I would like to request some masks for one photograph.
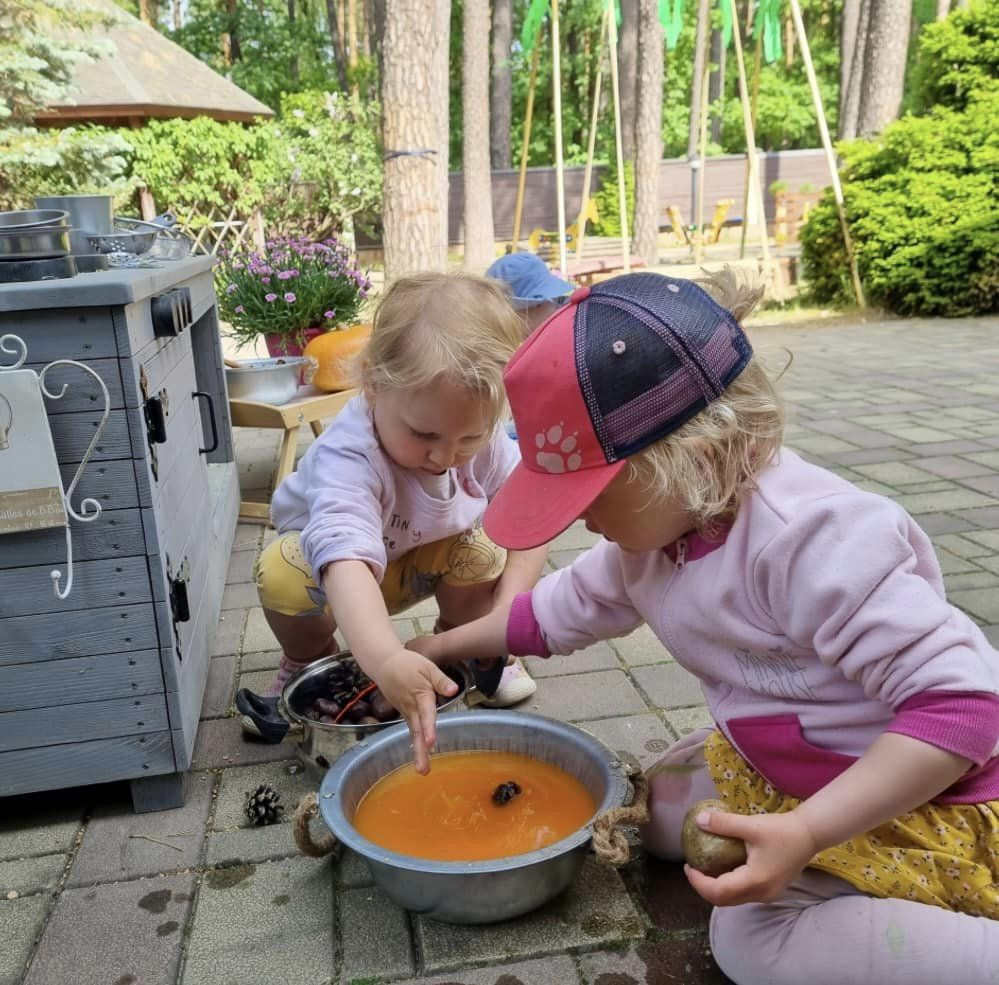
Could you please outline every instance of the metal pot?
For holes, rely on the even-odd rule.
[[[290,356],[246,361],[236,366],[226,366],[226,379],[230,399],[239,399],[278,405],[286,403],[297,394],[301,369],[308,361],[304,358]]]
[[[69,229],[54,227],[36,227],[17,230],[0,230],[0,259],[11,261],[66,257],[70,252]]]
[[[336,761],[321,784],[318,802],[323,821],[340,841],[365,858],[375,881],[397,905],[440,921],[463,924],[488,923],[511,919],[544,904],[568,888],[583,862],[592,833],[592,820],[560,841],[536,851],[497,859],[467,862],[434,861],[391,852],[361,836],[351,822],[360,799],[377,780],[413,759],[408,731],[404,725],[361,740]],[[442,717],[437,724],[437,751],[492,750],[519,753],[554,764],[582,782],[598,805],[595,817],[625,802],[630,786],[617,757],[595,737],[572,725],[522,712],[476,710]]]
[[[55,210],[27,210],[0,213],[0,259],[8,261],[40,259],[64,257],[70,253],[69,230],[66,220],[67,212]]]
[[[40,209],[54,209],[65,210],[76,233],[71,239],[75,253],[81,252],[81,247],[86,244],[84,237],[88,234],[96,235],[107,234],[113,232],[113,197],[109,195],[66,195],[62,196],[42,196],[35,199],[36,206]]]
[[[342,661],[354,661],[349,651],[342,652],[316,660],[290,679],[283,689],[280,698],[262,698],[243,689],[236,695],[236,706],[242,715],[251,719],[256,730],[265,741],[276,743],[288,738],[298,743],[298,755],[318,784],[332,764],[358,741],[390,727],[403,723],[401,718],[378,724],[323,724],[305,716],[317,697],[327,696],[330,691],[328,680],[335,666]],[[469,685],[461,669],[452,667],[444,670],[459,686],[459,692],[438,706],[438,713],[455,709],[463,703]]]

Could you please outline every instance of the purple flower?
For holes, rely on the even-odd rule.
[[[324,312],[324,317],[327,319],[331,319],[335,318],[335,311],[331,309]]]
[[[284,300],[288,303],[294,303],[296,300],[296,296],[293,292],[288,292],[284,294]]]
[[[265,277],[261,277],[261,282],[266,285],[269,285],[271,282],[271,277],[267,276],[263,276]]]
[[[234,283],[229,283],[226,288],[226,293],[231,295],[237,291],[237,285]]]
[[[265,296],[265,302],[274,302],[277,298],[277,294],[273,293],[267,293]]]
[[[279,280],[287,280],[298,276],[300,272],[296,269],[286,269],[278,272],[277,276]]]
[[[237,314],[242,314],[246,311],[243,305],[239,305],[234,308],[234,312]]]

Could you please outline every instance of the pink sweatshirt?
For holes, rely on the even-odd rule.
[[[624,635],[645,621],[677,662],[700,678],[714,721],[752,766],[780,791],[798,797],[810,796],[850,765],[883,731],[901,732],[972,760],[974,767],[936,800],[943,802],[979,802],[999,798],[999,656],[970,619],[946,601],[941,572],[927,536],[895,502],[862,490],[784,449],[777,463],[765,470],[722,541],[712,544],[693,534],[662,550],[635,554],[602,540],[571,566],[543,579],[530,594],[518,596],[507,628],[510,651],[518,655],[568,653],[599,640]]]

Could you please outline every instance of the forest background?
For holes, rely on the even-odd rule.
[[[138,130],[85,126],[57,130],[35,128],[32,113],[65,81],[79,45],[61,45],[58,30],[87,24],[74,0],[9,0],[0,23],[0,179],[0,209],[30,205],[35,194],[115,190],[123,202],[141,185],[171,208],[230,203],[262,208],[270,230],[319,235],[358,227],[377,237],[382,223],[383,133],[390,107],[382,105],[387,20],[407,6],[434,11],[449,40],[447,156],[456,170],[472,130],[487,125],[491,169],[506,169],[519,163],[530,73],[531,0],[429,0],[417,5],[399,0],[118,0],[119,4],[275,110],[275,119],[250,125],[209,120],[152,120]],[[848,144],[840,144],[850,204],[850,182],[870,180],[891,130],[915,119],[934,122],[896,140],[886,168],[893,173],[913,167],[912,140],[931,140],[915,170],[941,163],[955,173],[955,187],[933,191],[936,198],[958,197],[974,221],[970,262],[980,276],[974,310],[994,310],[999,289],[997,229],[995,105],[999,58],[999,2],[980,0],[952,12],[949,0],[802,0],[803,16],[830,129]],[[745,152],[745,139],[731,43],[725,44],[724,5],[675,0],[620,0],[618,45],[626,183],[631,191],[643,92],[661,89],[658,157],[682,157],[696,154],[697,21],[706,11],[710,33],[708,154]],[[763,151],[819,147],[816,116],[786,3],[736,0],[755,110],[756,143]],[[601,0],[575,0],[561,5],[561,63],[564,154],[567,165],[585,161],[591,101],[601,58]],[[541,29],[528,165],[549,166],[555,161],[551,43]],[[836,255],[834,214],[818,212],[823,237],[813,237],[813,279],[828,299],[847,300],[842,264],[823,263],[822,255]],[[468,62],[470,39],[479,52],[488,46],[490,82],[483,106],[470,107],[461,67]],[[597,125],[597,160],[614,165],[614,114],[604,106]],[[640,57],[649,9],[667,26],[659,60]],[[950,299],[893,300],[898,310],[951,311]],[[406,72],[407,37],[395,31],[392,62]],[[611,165],[598,195],[615,202],[617,174]],[[491,18],[469,35],[466,15],[484,8]],[[982,126],[982,148],[967,147],[955,163],[954,140],[972,141]],[[770,8],[777,36],[762,37],[762,8]],[[918,223],[940,229],[940,208],[928,208]],[[866,238],[879,239],[872,222]],[[967,113],[976,125],[967,133]]]

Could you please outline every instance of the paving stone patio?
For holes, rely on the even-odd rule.
[[[0,801],[0,985],[359,985],[385,981],[424,985],[716,985],[728,981],[712,962],[705,932],[710,908],[690,890],[678,866],[640,858],[619,873],[589,860],[571,890],[541,911],[501,925],[456,928],[405,913],[382,896],[359,859],[347,853],[331,863],[299,856],[287,823],[260,829],[246,827],[241,811],[246,790],[270,782],[290,804],[312,787],[288,747],[244,742],[229,708],[237,686],[258,687],[269,679],[279,658],[251,584],[253,560],[274,533],[240,524],[232,556],[185,806],[175,811],[135,816],[124,784],[54,792]],[[781,385],[792,410],[787,444],[862,487],[896,498],[934,538],[951,597],[999,644],[999,318],[945,321],[843,321],[751,329],[756,349],[778,370],[795,355]],[[622,639],[592,647],[575,657],[529,662],[540,687],[525,709],[578,723],[647,766],[677,737],[709,721],[696,680],[676,665],[645,627]],[[276,451],[272,433],[239,431],[237,444],[243,488],[259,500],[268,496]],[[565,565],[593,539],[577,525],[553,543],[549,565]],[[401,638],[430,630],[434,608],[423,604],[395,622]]]

